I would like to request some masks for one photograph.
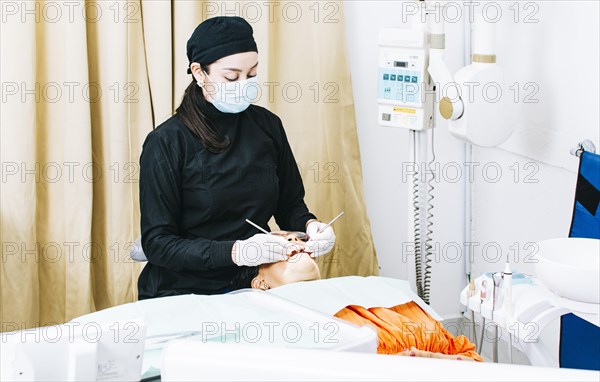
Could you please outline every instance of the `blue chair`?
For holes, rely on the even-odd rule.
[[[586,151],[581,151],[580,161],[571,226],[570,228],[569,237],[589,238],[600,239],[600,156]],[[594,370],[600,370],[600,328],[589,322],[573,314],[566,314],[561,317],[561,325],[559,353],[559,363],[561,368],[572,368]]]

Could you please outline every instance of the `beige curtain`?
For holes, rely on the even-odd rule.
[[[6,331],[63,322],[89,312],[132,301],[137,299],[137,277],[143,265],[127,259],[131,244],[139,234],[138,174],[139,158],[145,135],[172,114],[191,78],[187,73],[186,41],[197,24],[206,18],[221,15],[241,15],[252,23],[259,48],[259,82],[265,86],[259,103],[281,116],[304,179],[309,207],[325,222],[343,210],[347,214],[334,225],[339,241],[334,253],[319,261],[324,276],[377,274],[378,268],[363,198],[361,172],[350,77],[345,47],[342,2],[226,2],[138,0],[134,1],[25,1],[2,6],[0,71],[2,80],[1,141],[2,182],[1,193],[0,331]]]

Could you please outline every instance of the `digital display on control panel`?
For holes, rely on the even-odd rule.
[[[402,61],[394,61],[394,67],[400,67],[404,68],[408,67],[408,62]]]

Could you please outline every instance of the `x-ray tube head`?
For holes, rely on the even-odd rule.
[[[509,87],[510,83],[508,72],[496,64],[474,63],[459,70],[455,75],[455,82],[460,94],[462,110],[462,115],[455,119],[448,119],[448,130],[456,137],[481,147],[492,147],[500,145],[512,135],[515,127],[514,108]]]

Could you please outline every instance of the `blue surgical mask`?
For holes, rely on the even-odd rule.
[[[239,113],[247,109],[251,103],[256,99],[258,92],[258,85],[255,77],[244,80],[233,82],[226,82],[216,83],[211,80],[210,88],[206,90],[206,85],[199,83],[200,87],[205,89],[209,96],[209,101],[220,111],[226,113]],[[204,74],[210,79],[206,73]]]

